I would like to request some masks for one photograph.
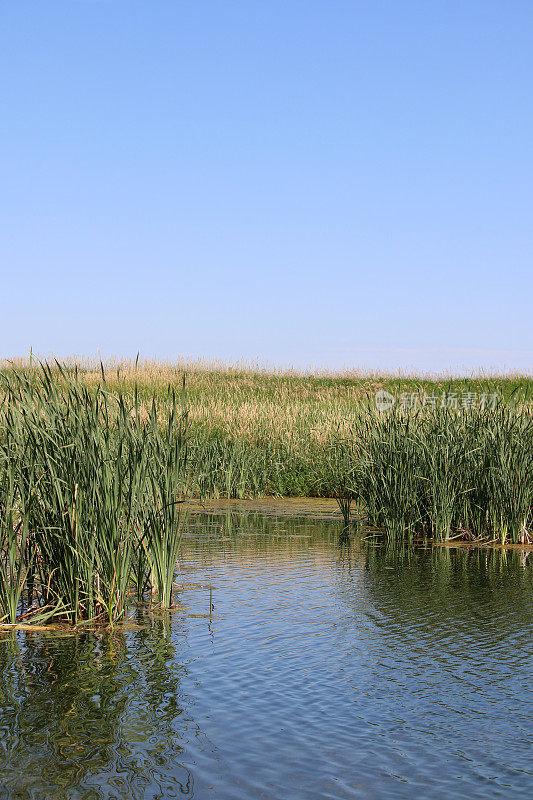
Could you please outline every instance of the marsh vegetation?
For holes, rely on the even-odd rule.
[[[351,511],[392,538],[431,537],[439,541],[456,537],[504,543],[530,542],[533,499],[533,425],[528,393],[532,382],[522,378],[432,381],[398,380],[376,375],[332,375],[285,373],[197,364],[170,366],[151,364],[34,363],[4,364],[0,398],[0,611],[2,622],[62,620],[77,625],[97,620],[108,624],[122,619],[132,602],[172,606],[174,573],[180,545],[181,506],[186,497],[226,497],[299,496],[336,497],[348,528]],[[377,410],[373,399],[380,388],[400,394],[497,395],[494,404],[394,406],[386,411]]]
[[[168,608],[172,602],[172,588],[180,538],[180,505],[187,482],[187,464],[185,440],[186,416],[182,399],[170,388],[164,407],[164,419],[154,400],[146,418],[141,419],[137,393],[108,392],[103,370],[101,383],[92,390],[83,385],[77,373],[44,365],[37,370],[15,370],[4,376],[1,415],[0,461],[0,612],[4,622],[13,623],[20,619],[60,619],[75,624],[94,619],[112,622],[122,618],[133,596],[140,602],[146,599]]]
[[[529,709],[533,556],[499,548],[422,546],[375,537],[356,537],[339,546],[339,521],[300,517],[199,513],[183,521],[180,603],[175,613],[137,611],[134,625],[118,625],[111,631],[84,628],[50,632],[0,631],[0,706],[2,799],[28,798],[144,800],[148,797],[204,799],[214,795],[242,800],[261,796],[302,800],[321,797],[394,800],[421,798],[531,798],[533,722]],[[213,586],[214,613],[209,616],[209,586]]]

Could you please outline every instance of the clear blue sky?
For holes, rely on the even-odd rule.
[[[40,353],[176,357],[186,355],[316,365],[431,369],[483,367],[533,368],[533,2],[529,0],[186,0],[0,0],[1,118],[0,262],[2,297],[0,356]]]

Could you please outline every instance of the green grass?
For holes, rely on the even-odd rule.
[[[180,544],[180,506],[184,497],[336,496],[347,525],[351,504],[391,538],[429,536],[442,541],[454,536],[516,543],[529,541],[532,526],[533,440],[530,398],[533,381],[527,377],[430,378],[283,373],[205,365],[113,364],[113,368],[87,363],[4,365],[0,394],[0,621],[61,619],[76,624],[96,619],[109,623],[122,618],[133,600],[171,606],[174,571]],[[397,400],[392,409],[379,412],[373,399],[380,388],[391,392]],[[462,408],[463,393],[479,395],[477,407]],[[457,397],[457,408],[441,407],[442,392]],[[402,408],[402,392],[420,400],[413,408]],[[479,397],[494,395],[494,407]]]
[[[502,401],[495,409],[453,411],[445,409],[411,412],[394,409],[380,414],[369,410],[364,416],[351,450],[349,492],[367,510],[369,522],[385,531],[390,538],[427,536],[441,542],[454,536],[505,543],[524,543],[529,541],[533,523],[533,418],[529,410]]]
[[[0,621],[13,622],[23,614],[38,619],[58,618],[74,624],[95,619],[112,622],[124,617],[134,586],[139,600],[149,589],[152,601],[166,608],[172,603],[172,582],[179,545],[181,492],[186,484],[186,415],[176,394],[170,390],[165,403],[165,416],[162,422],[154,401],[148,420],[140,419],[138,395],[107,392],[104,374],[96,390],[86,388],[76,375],[45,366],[37,370],[13,371],[3,377],[3,394],[0,412],[0,513],[1,547]]]
[[[213,364],[198,362],[167,363],[157,362],[132,363],[115,361],[106,365],[107,390],[132,395],[137,386],[140,417],[147,419],[154,395],[163,414],[169,385],[178,390],[185,374],[188,415],[188,437],[189,459],[195,465],[198,479],[197,492],[210,497],[249,498],[259,496],[335,496],[337,486],[324,454],[337,440],[347,438],[358,426],[362,408],[373,404],[378,389],[390,390],[399,404],[404,394],[422,399],[455,393],[459,407],[466,393],[490,396],[495,393],[502,402],[529,402],[533,397],[533,378],[519,375],[505,376],[491,375],[454,378],[449,376],[396,376],[350,372],[325,374],[320,372],[270,371],[259,366]],[[95,391],[101,381],[100,364],[88,361],[67,364],[71,372],[77,367],[80,378],[90,391]]]

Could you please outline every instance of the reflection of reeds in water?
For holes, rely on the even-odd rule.
[[[66,797],[72,794],[103,799],[110,797],[141,798],[155,783],[170,796],[193,796],[191,772],[182,763],[183,741],[197,733],[197,726],[186,711],[180,683],[187,670],[176,661],[176,652],[162,621],[146,625],[143,630],[125,635],[117,630],[113,634],[66,636],[5,633],[0,649],[0,727],[10,731],[9,749],[2,752],[0,772],[3,792],[8,797]]]
[[[273,569],[279,574],[296,575],[301,568],[302,555],[314,567],[327,569],[331,568],[332,556],[336,557],[342,523],[325,520],[317,520],[301,518],[281,517],[276,520],[261,515],[228,513],[226,514],[199,514],[191,515],[185,528],[180,551],[180,562],[184,568],[194,571],[205,564],[237,564],[245,568],[252,564],[259,570],[267,572]],[[361,552],[365,542],[360,538],[354,538],[350,546],[353,553]]]
[[[428,547],[411,546],[407,543],[382,539],[378,546],[368,545],[364,555],[365,570],[369,577],[367,589],[376,608],[384,612],[386,619],[400,623],[408,615],[416,625],[416,617],[439,620],[452,628],[455,620],[472,626],[472,614],[484,617],[485,611],[507,635],[513,628],[513,615],[519,615],[525,630],[524,618],[531,617],[531,592],[533,573],[533,553],[529,559],[527,551],[469,546],[455,547],[440,546]]]

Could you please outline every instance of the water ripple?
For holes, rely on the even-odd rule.
[[[184,585],[178,610],[164,618],[140,619],[142,630],[105,635],[55,636],[20,633],[7,635],[0,644],[2,665],[0,723],[0,781],[4,798],[219,798],[223,800],[345,798],[373,799],[529,798],[533,793],[530,749],[533,741],[531,674],[532,568],[516,553],[376,546],[361,540],[341,548],[334,523],[305,520],[263,520],[227,517],[215,532],[197,517],[182,549],[178,581]]]

